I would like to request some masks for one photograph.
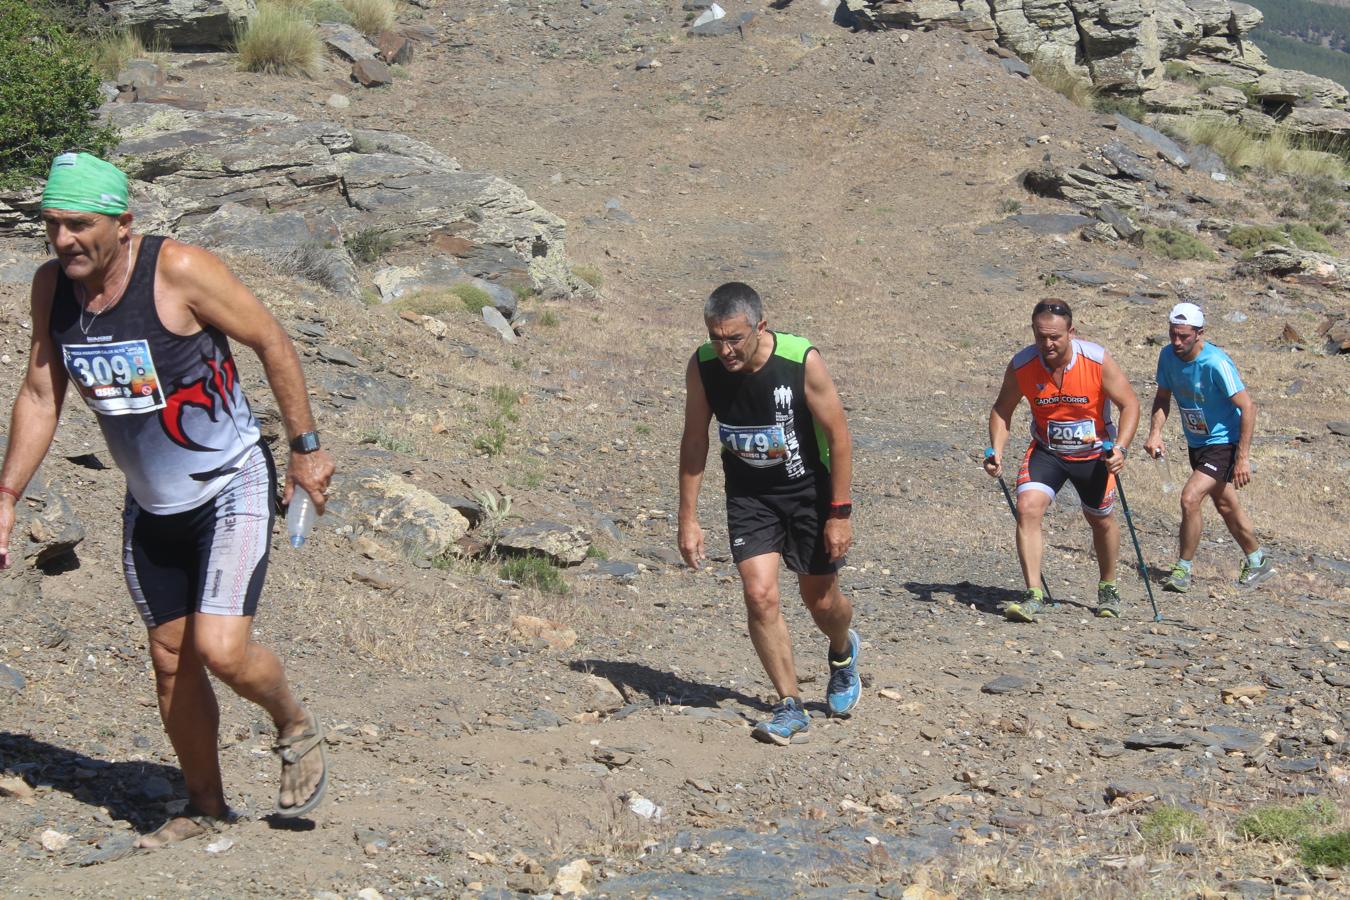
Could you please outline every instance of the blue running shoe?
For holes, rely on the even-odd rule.
[[[831,717],[849,717],[861,698],[861,681],[858,671],[861,652],[860,640],[855,630],[849,630],[849,655],[842,659],[829,658],[830,675],[827,692],[827,701]]]
[[[796,698],[785,698],[773,707],[773,715],[771,719],[757,724],[751,733],[755,739],[763,742],[776,744],[782,746],[788,745],[796,734],[806,731],[809,726],[809,719]]]

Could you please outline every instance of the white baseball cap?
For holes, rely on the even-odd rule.
[[[1201,329],[1204,325],[1204,314],[1200,307],[1195,304],[1187,302],[1183,302],[1175,305],[1170,311],[1168,319],[1170,324],[1186,325]]]

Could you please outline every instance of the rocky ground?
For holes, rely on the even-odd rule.
[[[87,412],[69,405],[29,513],[34,547],[83,527],[76,554],[0,579],[6,625],[0,636],[0,885],[10,895],[420,896],[564,892],[576,884],[609,896],[775,895],[1329,896],[1350,894],[1344,870],[1307,870],[1288,846],[1242,840],[1234,822],[1251,807],[1317,795],[1349,810],[1350,572],[1346,543],[1348,356],[1325,348],[1350,305],[1335,286],[1237,273],[1238,253],[1207,233],[1216,262],[1169,262],[1130,244],[1081,241],[1083,206],[1026,192],[1021,172],[1089,163],[1113,140],[1135,154],[1148,207],[1177,221],[1271,222],[1303,196],[1290,184],[1177,169],[1126,129],[1004,69],[982,44],[955,32],[853,34],[832,24],[832,9],[807,0],[757,13],[745,32],[695,38],[674,3],[464,1],[404,15],[432,33],[390,87],[361,89],[337,59],[314,81],[238,74],[226,55],[166,55],[161,65],[210,110],[250,105],[355,129],[401,130],[471,171],[498,174],[566,223],[566,254],[600,289],[590,296],[523,299],[510,344],[469,311],[441,310],[433,322],[322,289],[252,255],[230,257],[300,343],[322,431],[345,476],[338,507],[301,552],[278,545],[257,627],[330,730],[331,789],[313,821],[289,828],[269,820],[278,769],[258,709],[223,696],[221,750],[229,794],[246,819],[221,835],[150,854],[128,850],[183,794],[157,715],[143,634],[116,567],[122,487]],[[1167,308],[1180,297],[1204,303],[1214,339],[1235,357],[1261,410],[1247,503],[1281,573],[1256,592],[1234,587],[1240,557],[1211,513],[1191,595],[1157,595],[1165,618],[1155,624],[1140,580],[1122,565],[1125,618],[1093,619],[1090,539],[1071,501],[1051,514],[1046,578],[1061,603],[1036,626],[1007,624],[996,610],[1020,585],[1007,506],[979,466],[988,406],[1009,356],[1026,342],[1029,306],[1049,294],[1073,303],[1082,334],[1112,349],[1147,405]],[[864,703],[850,722],[823,718],[824,649],[797,602],[786,603],[813,721],[808,742],[776,749],[748,737],[772,699],[743,627],[738,585],[727,556],[714,462],[701,507],[714,564],[697,574],[679,566],[673,522],[683,363],[702,336],[701,298],[724,279],[748,280],[766,296],[771,326],[812,337],[844,393],[855,441],[856,546],[843,577],[863,639]],[[502,579],[498,563],[410,551],[414,535],[377,524],[382,509],[411,505],[480,540],[547,521],[563,526],[565,594]],[[1124,480],[1148,563],[1164,568],[1175,551],[1176,497],[1154,463],[1132,459]],[[0,246],[3,394],[12,395],[27,352],[26,269],[42,255],[29,238]],[[1166,802],[1193,810],[1202,826],[1161,842],[1140,832]],[[380,265],[415,262],[431,245],[406,237],[357,274],[369,302]],[[255,363],[240,361],[270,433],[277,421]]]

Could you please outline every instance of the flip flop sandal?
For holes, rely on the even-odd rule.
[[[272,749],[281,759],[284,771],[286,766],[298,765],[302,759],[317,748],[322,763],[322,773],[320,781],[306,801],[298,806],[284,807],[280,806],[280,792],[273,816],[287,819],[296,818],[306,815],[320,804],[326,791],[328,780],[328,769],[324,744],[324,732],[315,716],[312,728],[301,734],[278,740]]]
[[[201,833],[164,844],[158,847],[141,849],[162,849],[177,843],[221,832],[238,821],[239,815],[232,810],[228,810],[224,816],[215,816],[202,812],[189,803],[181,812],[170,816],[168,821],[145,837],[153,837],[166,829],[177,819],[186,819],[202,829]]]

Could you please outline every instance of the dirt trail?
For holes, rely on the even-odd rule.
[[[141,630],[117,573],[119,476],[62,460],[99,445],[85,411],[69,406],[52,463],[91,529],[74,569],[4,582],[8,621],[0,652],[29,680],[23,693],[3,696],[0,760],[42,787],[32,800],[0,799],[0,886],[15,896],[452,894],[547,889],[559,865],[584,856],[615,896],[899,891],[919,881],[956,894],[1172,895],[1245,881],[1322,896],[1344,891],[1344,882],[1314,881],[1286,853],[1231,840],[1233,816],[1260,801],[1316,790],[1346,809],[1346,746],[1323,738],[1346,730],[1350,579],[1345,567],[1345,443],[1322,426],[1349,400],[1344,359],[1293,353],[1275,340],[1286,318],[1311,334],[1322,310],[1345,309],[1345,298],[1230,278],[1224,263],[1161,263],[1137,250],[990,226],[1014,200],[1026,211],[1067,212],[1018,188],[1016,175],[1048,154],[1067,161],[1115,135],[1059,95],[1011,75],[956,33],[849,35],[816,2],[760,12],[747,38],[687,39],[674,3],[614,2],[597,15],[578,5],[468,2],[426,13],[442,37],[387,91],[353,92],[343,122],[408,131],[472,169],[500,173],[568,222],[569,254],[604,275],[601,301],[535,305],[558,318],[508,349],[466,316],[450,321],[456,337],[482,350],[468,359],[379,308],[305,308],[277,272],[246,270],[273,294],[284,323],[319,314],[337,339],[362,340],[445,382],[417,381],[409,407],[392,412],[369,399],[318,409],[343,467],[378,463],[436,491],[489,486],[513,496],[517,510],[616,522],[597,544],[610,559],[643,564],[631,582],[601,576],[593,559],[569,575],[564,598],[502,584],[491,565],[422,570],[391,553],[364,558],[344,536],[324,530],[301,555],[279,547],[258,625],[330,728],[334,784],[311,829],[281,830],[258,818],[271,807],[277,773],[257,709],[222,696],[222,758],[231,799],[251,814],[221,853],[202,842],[116,859],[118,841],[163,819],[158,777],[173,797],[182,789],[156,715]],[[1008,357],[1025,342],[1028,308],[1050,290],[1074,303],[1083,333],[1114,351],[1147,404],[1165,310],[1180,292],[1202,297],[1261,405],[1257,482],[1246,499],[1283,573],[1257,594],[1232,588],[1238,554],[1211,515],[1193,594],[1165,599],[1168,622],[1151,624],[1138,578],[1122,574],[1128,616],[1115,623],[1090,617],[1096,572],[1086,528],[1069,502],[1051,513],[1046,571],[1063,604],[1033,628],[1005,624],[995,608],[1019,586],[1007,507],[977,465],[989,404]],[[857,544],[843,582],[857,604],[868,686],[858,717],[841,724],[821,717],[825,653],[798,602],[785,598],[813,719],[810,742],[779,751],[748,739],[770,691],[751,650],[726,546],[714,460],[701,506],[715,565],[696,574],[671,565],[683,364],[703,334],[698,310],[710,287],[745,279],[766,295],[771,325],[813,338],[843,390],[856,443]],[[337,83],[245,77],[216,62],[190,72],[206,95],[315,115]],[[1150,563],[1170,561],[1177,513],[1152,468],[1136,460],[1126,476]],[[1144,844],[1135,825],[1158,800],[1189,803],[1209,826],[1188,855]],[[474,453],[495,384],[524,396],[503,455]],[[562,621],[580,640],[560,652],[511,633],[512,615],[523,612]],[[1235,186],[1157,165],[1165,182],[1224,203],[1256,204]],[[8,354],[22,360],[23,290],[2,285]],[[1047,283],[1064,268],[1112,273],[1106,289]],[[1251,705],[1222,703],[1222,688],[1259,685]],[[74,837],[66,851],[41,849],[46,829]],[[635,794],[663,808],[658,821],[629,809]],[[1111,797],[1156,798],[1118,812]],[[1123,298],[1147,287],[1158,295],[1142,305]],[[266,397],[249,363],[250,396]],[[644,51],[663,65],[634,70]]]

